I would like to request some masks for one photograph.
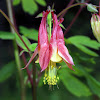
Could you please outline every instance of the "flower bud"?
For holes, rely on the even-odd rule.
[[[100,16],[96,14],[93,14],[91,20],[91,25],[93,33],[95,37],[98,41],[99,43],[100,41]]]

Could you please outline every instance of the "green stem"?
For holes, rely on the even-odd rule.
[[[19,55],[18,48],[15,40],[13,40],[14,52],[15,59],[18,71],[20,79],[20,83],[21,91],[21,100],[25,100],[25,90],[24,79],[21,69],[20,71],[21,67]]]
[[[20,69],[21,69],[21,65],[19,55],[17,44],[15,40],[13,40],[14,52],[15,59],[18,71],[20,79],[21,91],[21,100],[25,100],[25,92],[24,79],[23,75]],[[11,0],[6,0],[8,9],[8,12],[9,18],[1,11],[3,10],[0,10],[5,17],[9,22],[11,26],[10,26],[12,34],[13,33],[17,32],[18,34],[17,30],[14,25],[15,24],[14,21],[13,13],[12,9],[12,5],[11,2],[12,4]],[[10,22],[10,20],[11,20],[11,21]],[[12,26],[14,27],[11,27]]]
[[[74,4],[66,8],[60,12],[57,16],[58,17],[64,13],[64,12],[73,7],[80,5],[87,5],[87,3],[78,3]]]

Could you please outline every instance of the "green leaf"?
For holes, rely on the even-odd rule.
[[[10,77],[12,77],[10,76],[14,73],[15,67],[15,62],[13,61],[11,62],[10,62],[2,67],[2,69],[0,69],[0,83],[5,81],[6,80]]]
[[[46,4],[45,0],[35,0],[37,3],[43,6],[46,6]]]
[[[76,44],[75,45],[75,46],[85,53],[89,54],[89,55],[97,57],[98,55],[98,54],[94,52],[82,45]]]
[[[100,82],[99,82],[93,78],[93,77],[89,75],[87,78],[87,82],[88,82],[90,88],[94,94],[100,97]]]
[[[91,40],[89,37],[80,35],[76,35],[78,36],[73,36],[69,38],[68,37],[68,41],[70,41],[72,43],[84,45],[91,48],[98,50],[100,48],[100,44],[96,41],[95,40]]]
[[[76,71],[74,71],[72,70],[68,68],[68,67],[65,62],[62,62],[58,64],[63,68],[66,68],[67,71],[71,73],[80,77],[83,76],[83,72],[82,74],[79,69],[75,67],[72,68]]]
[[[97,13],[99,11],[95,8],[97,7],[91,4],[87,4],[87,9],[88,11],[93,13]]]
[[[32,53],[35,49],[37,45],[37,43],[32,43],[34,44],[29,44],[29,46],[28,46],[31,52],[32,50]],[[20,57],[24,52],[28,52],[29,51],[25,49],[21,51],[19,55]]]
[[[37,43],[34,43],[30,45],[29,48],[31,51],[34,51],[37,45]]]
[[[59,76],[63,83],[66,88],[67,89],[74,95],[79,97],[82,96],[90,96],[91,94],[91,93],[88,87],[84,84],[82,83],[84,82],[82,82],[67,72],[67,70],[63,68],[64,69],[59,70]]]
[[[21,0],[13,0],[13,5],[15,6],[19,4],[20,4]]]
[[[82,74],[84,74],[85,77],[92,92],[100,97],[100,82],[99,82],[90,75],[86,70],[85,68],[84,70],[84,66],[78,65],[79,66],[75,68],[79,69]],[[76,66],[77,66],[77,65],[76,64]]]
[[[84,52],[90,55],[94,56],[98,56],[98,54],[97,54],[89,49],[90,48],[86,48],[88,47],[98,50],[100,48],[100,44],[96,41],[95,40],[91,40],[89,37],[83,36],[79,35],[81,36],[74,36],[64,40],[66,41],[64,42],[71,44],[72,44]]]
[[[0,39],[9,40],[14,40],[15,38],[14,34],[13,34],[10,32],[0,31]]]
[[[38,31],[35,29],[29,29],[23,26],[20,26],[19,29],[20,29],[20,33],[21,33],[28,38],[34,40],[38,41]]]
[[[21,40],[15,32],[15,34],[16,40],[18,45],[25,50],[28,51],[24,44]],[[28,39],[24,36],[22,36],[23,41],[25,42],[28,47],[30,44],[31,44]]]
[[[19,55],[20,56],[25,52],[29,52],[26,50],[22,50]]]
[[[38,9],[38,7],[34,0],[22,0],[22,4],[23,10],[31,15],[33,15]]]

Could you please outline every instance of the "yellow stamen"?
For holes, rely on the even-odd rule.
[[[50,62],[47,69],[46,68],[43,80],[44,84],[48,83],[46,84],[50,85],[57,85],[57,83],[59,79],[59,77],[57,75],[57,70],[56,63],[51,61]]]

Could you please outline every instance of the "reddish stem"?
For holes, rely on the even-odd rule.
[[[74,0],[70,0],[70,1],[66,7],[66,8],[73,4]],[[60,19],[66,14],[68,10],[67,10],[58,18]]]
[[[21,40],[29,52],[30,52],[30,50],[20,35],[14,24],[13,24],[5,13],[0,9],[0,11],[2,14],[6,19],[12,27],[17,34],[18,36]]]
[[[67,28],[65,32],[64,31],[64,35],[69,31],[73,24],[76,20],[83,8],[82,6],[78,11],[73,19],[70,24]]]
[[[29,69],[28,70],[28,66],[26,69],[28,76],[28,78],[30,82],[32,87],[33,87],[33,81],[31,77],[31,73]],[[27,64],[26,57],[25,59],[25,54],[23,52],[22,57],[23,61],[25,65]]]
[[[85,6],[81,7],[80,8],[71,22],[70,25],[69,25],[64,33],[64,35],[69,31],[73,24],[74,23],[81,12],[82,10]],[[91,0],[86,1],[89,2]]]

